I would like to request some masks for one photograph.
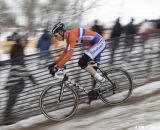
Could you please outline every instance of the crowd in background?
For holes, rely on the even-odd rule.
[[[125,36],[124,47],[123,55],[123,59],[127,59],[126,58],[128,55],[133,49],[134,44],[135,42],[134,38],[135,34],[139,34],[141,37],[141,41],[142,51],[144,51],[145,42],[148,40],[148,37],[150,33],[155,32],[159,29],[160,29],[160,19],[154,20],[148,20],[146,19],[142,22],[138,24],[135,24],[134,22],[134,18],[131,18],[128,24],[126,25],[122,25],[121,23],[121,19],[119,18],[117,18],[114,23],[113,27],[109,28],[110,32],[109,40],[110,52],[111,56],[110,60],[110,64],[113,65],[114,61],[114,58],[115,52],[119,46],[121,36]],[[95,20],[94,24],[91,29],[94,31],[95,31],[103,36],[106,30],[102,25],[98,24],[98,20]]]

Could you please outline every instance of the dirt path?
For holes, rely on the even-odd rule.
[[[148,94],[140,95],[136,97],[132,96],[127,102],[117,106],[107,106],[105,105],[101,102],[95,102],[90,106],[85,105],[82,109],[81,107],[78,112],[70,119],[66,121],[56,123],[51,121],[48,121],[42,124],[39,124],[34,126],[30,128],[22,129],[25,130],[98,130],[135,130],[139,127],[158,122],[160,119],[160,90],[159,90]]]

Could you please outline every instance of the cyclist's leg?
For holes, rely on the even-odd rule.
[[[100,57],[102,52],[103,52],[106,47],[106,44],[104,40],[102,40],[100,41],[90,48],[86,53],[87,55],[91,57],[91,59],[97,61],[97,62],[100,61]],[[92,74],[95,78],[96,79],[101,82],[102,82],[106,79],[104,78],[98,73],[96,72],[98,71],[94,71],[94,74]],[[86,66],[88,67],[84,69],[87,71],[88,69],[91,70],[89,66]]]
[[[93,76],[95,76],[93,77],[99,81],[102,81],[103,79],[103,77],[98,73],[97,72],[91,65],[88,65],[88,62],[95,59],[98,55],[99,57],[101,53],[102,53],[106,46],[105,41],[101,40],[103,41],[101,41],[97,44],[96,44],[93,46],[86,52],[85,53],[79,61],[79,66],[83,69],[84,69],[88,72]]]
[[[93,76],[97,73],[95,69],[90,65],[87,64],[92,60],[87,54],[83,54],[83,55],[80,59],[78,63],[81,68],[84,69],[94,77],[96,76]]]
[[[96,70],[90,65],[87,64],[92,60],[87,54],[83,54],[83,55],[80,59],[78,63],[81,68],[84,69],[92,75],[93,75],[93,77],[96,72]]]

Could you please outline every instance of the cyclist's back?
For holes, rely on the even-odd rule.
[[[78,42],[78,44],[80,43],[92,46],[93,45],[100,41],[102,38],[102,36],[101,36],[97,33],[88,29],[79,28],[75,28],[77,29],[74,29],[66,31],[67,35],[67,43],[71,45],[72,47],[76,45]]]

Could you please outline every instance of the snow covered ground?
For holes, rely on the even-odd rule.
[[[78,112],[71,118],[65,121],[59,122],[55,122],[47,120],[43,115],[38,116],[25,120],[16,123],[16,124],[8,126],[2,126],[1,125],[0,130],[51,130],[160,130],[160,96],[160,81],[157,81],[137,88],[133,91],[132,95],[129,99],[129,100],[122,104],[117,106],[109,106],[104,105],[101,101],[97,101],[93,102],[90,106],[84,104],[80,105]]]

